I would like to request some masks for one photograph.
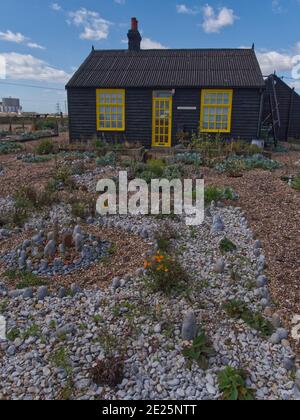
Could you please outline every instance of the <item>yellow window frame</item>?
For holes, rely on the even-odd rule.
[[[200,127],[200,131],[208,133],[230,133],[232,124],[232,111],[233,93],[233,89],[205,89],[201,91],[201,104]],[[217,128],[212,129],[208,128],[204,128],[204,124],[205,108],[219,108],[228,109],[227,122],[227,129],[222,129],[224,128],[219,129]],[[213,94],[220,95],[229,94],[229,104],[205,104],[205,98],[207,94]],[[216,118],[214,122],[215,128],[217,123]],[[214,116],[217,117],[217,112]]]
[[[125,89],[96,89],[96,117],[97,131],[125,131]],[[108,108],[117,107],[122,109],[122,127],[101,127],[100,122],[100,107],[104,107]],[[122,103],[103,102],[102,103],[100,99],[101,95],[122,95]],[[113,123],[112,116],[114,113],[110,111],[109,113],[104,112],[105,116],[109,115],[110,117],[109,119],[105,118],[105,122],[106,121],[110,120],[111,124]]]
[[[173,100],[172,96],[166,96],[158,97],[153,94],[152,105],[153,109],[152,116],[152,147],[167,147],[165,148],[171,147],[172,141],[172,122],[173,114],[172,110],[173,104]],[[168,102],[169,106],[169,111],[168,126],[166,126],[165,122],[160,120],[158,126],[156,123],[156,110],[162,108],[165,102]],[[156,129],[161,130],[165,130],[163,135],[159,134],[159,138],[160,137],[167,139],[167,142],[156,142]],[[168,129],[168,134],[164,134],[166,129]]]

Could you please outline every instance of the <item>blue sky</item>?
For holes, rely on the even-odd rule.
[[[197,48],[220,47],[248,47],[255,43],[257,53],[264,73],[268,74],[276,69],[278,74],[291,78],[299,73],[292,70],[300,60],[300,35],[299,31],[300,9],[300,0],[209,0],[205,1],[191,0],[64,0],[53,2],[46,0],[11,0],[2,2],[0,20],[0,64],[6,61],[6,80],[0,80],[0,98],[4,96],[20,96],[24,111],[55,112],[57,102],[64,111],[66,96],[64,89],[65,83],[89,52],[93,44],[98,49],[115,49],[126,48],[125,40],[131,16],[136,16],[140,22],[140,28],[143,38],[143,48]],[[300,80],[285,79],[300,90]],[[43,87],[39,90],[31,87],[7,85],[11,83]]]

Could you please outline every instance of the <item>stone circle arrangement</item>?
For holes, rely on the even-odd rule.
[[[55,224],[53,231],[46,232],[42,230],[30,239],[26,239],[22,244],[15,249],[1,256],[1,260],[5,263],[8,269],[15,269],[28,272],[35,275],[47,277],[67,275],[77,270],[87,268],[94,263],[107,256],[111,245],[91,234],[85,234],[80,226],[76,225],[73,230],[67,229],[59,230]]]

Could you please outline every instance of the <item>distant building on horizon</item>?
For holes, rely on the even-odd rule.
[[[16,98],[12,98],[11,97],[7,98],[3,98],[1,103],[0,101],[0,112],[3,113],[20,113],[22,110],[22,108],[20,104],[20,99]]]

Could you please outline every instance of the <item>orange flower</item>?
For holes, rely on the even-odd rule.
[[[151,266],[151,263],[149,261],[145,260],[144,263],[144,267],[145,269]]]

